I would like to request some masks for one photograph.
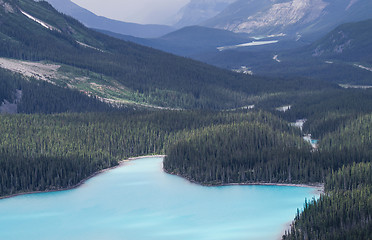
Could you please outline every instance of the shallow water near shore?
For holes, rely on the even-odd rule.
[[[314,188],[293,187],[285,186],[236,186],[206,187],[191,183],[184,179],[164,173],[162,169],[162,158],[146,158],[125,163],[120,167],[103,173],[89,180],[77,189],[59,192],[31,194],[0,200],[0,239],[15,240],[25,239],[32,240],[52,239],[57,240],[89,240],[143,240],[147,239],[156,240],[191,240],[257,240],[280,239],[288,222],[292,221],[298,208],[302,208],[305,198],[319,197]]]

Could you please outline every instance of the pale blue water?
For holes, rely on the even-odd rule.
[[[162,158],[148,158],[130,162],[119,168],[104,173],[87,181],[84,185],[76,189],[60,192],[24,195],[8,199],[0,200],[0,240],[22,239],[33,240],[143,240],[244,240],[261,240],[278,239],[283,234],[285,225],[294,218],[297,208],[302,208],[305,198],[309,199],[315,196],[314,189],[293,187],[259,186],[243,186],[205,187],[190,183],[182,178],[166,174],[162,170]]]

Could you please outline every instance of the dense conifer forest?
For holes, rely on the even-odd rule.
[[[164,161],[164,169],[168,172],[182,176],[192,181],[205,184],[253,183],[261,182],[266,183],[284,183],[321,182],[325,173],[316,168],[317,163],[312,159],[311,146],[303,141],[298,130],[290,127],[288,123],[284,122],[273,116],[257,112],[257,119],[253,119],[237,124],[216,125],[193,133],[170,147],[167,152],[167,156]]]
[[[47,82],[38,81],[32,78],[27,80],[18,74],[11,73],[0,68],[0,105],[5,100],[11,103],[15,101],[15,96],[16,90],[21,90],[22,94],[21,99],[18,100],[18,113],[41,113],[48,114],[52,113],[73,112],[109,111],[114,109],[114,107],[108,105],[99,100],[94,97],[89,97],[78,91],[59,87],[56,86]]]
[[[0,7],[0,57],[31,61],[44,61],[73,67],[81,71],[99,75],[115,80],[121,84],[129,91],[142,96],[129,100],[137,101],[142,100],[149,104],[175,108],[198,109],[223,109],[240,107],[252,104],[250,96],[272,93],[292,91],[311,91],[321,89],[329,85],[319,82],[315,84],[305,79],[273,79],[234,73],[230,71],[221,69],[199,62],[169,54],[150,48],[112,38],[87,28],[74,19],[59,13],[46,2],[42,1],[38,2],[29,0],[7,0],[12,8],[12,13]],[[21,10],[32,16],[53,26],[56,30],[49,30],[22,14]]]
[[[333,116],[341,118],[337,127],[325,128],[317,150],[311,150],[302,140],[294,130],[287,130],[285,125],[275,124],[279,119],[258,123],[252,122],[235,125],[220,125],[199,131],[169,147],[164,163],[164,167],[166,171],[182,176],[196,182],[206,184],[253,183],[261,182],[266,183],[311,183],[320,182],[325,183],[325,193],[320,199],[306,202],[303,213],[298,213],[291,231],[282,238],[287,239],[371,239],[372,214],[371,177],[372,139],[371,135],[372,115],[359,112],[359,116],[353,112],[348,118],[343,118],[345,112],[341,111]],[[347,103],[344,108],[349,108]],[[363,95],[367,92],[359,92]]]
[[[258,121],[266,119],[267,114],[244,113],[192,112],[185,111],[179,112],[150,112],[114,111],[106,114],[99,113],[44,115],[33,114],[29,115],[0,115],[0,156],[1,196],[22,192],[50,190],[70,187],[75,185],[85,178],[100,170],[114,166],[120,161],[129,157],[153,154],[164,154],[168,146],[180,139],[191,134],[198,129],[206,128],[212,125],[235,124],[252,120]]]
[[[321,138],[328,133],[334,131],[351,120],[355,119],[364,114],[372,113],[372,89],[328,89],[323,91],[314,92],[301,97],[296,96],[296,97],[283,102],[283,105],[292,105],[291,110],[284,113],[279,113],[280,116],[285,119],[292,122],[298,119],[307,119],[307,121],[304,125],[304,132],[312,134],[315,138]],[[268,106],[264,106],[262,107],[269,110],[273,103],[274,102],[269,102]]]
[[[320,152],[327,152],[325,159],[333,160],[334,169],[328,175],[325,181],[325,194],[318,200],[313,200],[305,203],[304,210],[302,213],[298,212],[291,230],[282,239],[372,239],[372,173],[371,160],[372,156],[371,147],[372,141],[370,129],[372,125],[372,116],[369,114],[358,117],[354,120],[348,122],[335,131],[326,135],[322,141],[320,147]],[[363,162],[358,164],[355,162]]]
[[[0,115],[0,197],[24,192],[56,190],[72,187],[98,171],[119,165],[120,161],[129,157],[153,154],[165,154],[164,171],[179,175],[195,182],[210,185],[237,183],[325,183],[325,193],[317,200],[309,200],[305,204],[303,213],[299,211],[290,230],[282,239],[372,239],[372,196],[371,162],[372,154],[372,89],[344,89],[334,84],[300,78],[283,79],[248,76],[231,72],[127,42],[123,42],[88,29],[74,19],[56,12],[48,3],[25,0],[6,0],[11,8],[0,7],[0,57],[23,60],[52,62],[88,75],[92,74],[120,82],[128,92],[137,93],[129,100],[145,103],[176,108],[180,110],[170,111],[140,108],[136,105],[119,108],[62,85],[48,83],[0,69],[0,104],[5,100],[11,103],[16,102],[16,92],[20,91],[22,95],[17,104],[18,115]],[[21,13],[21,9],[26,9],[29,14],[47,22],[58,29],[53,31],[44,28]],[[302,138],[305,133],[310,133],[320,141],[316,150]],[[290,124],[298,119],[307,119],[302,131]],[[291,105],[291,110],[284,112],[274,110],[282,105]],[[245,106],[255,104],[254,110],[242,110]]]
[[[319,200],[315,200],[307,201],[304,206],[304,210],[301,214],[299,211],[290,230],[283,237],[284,240],[314,239],[325,240],[343,239],[351,240],[372,239],[372,165],[370,163],[354,164],[350,166],[344,167],[328,176],[325,183],[326,194],[322,195]]]

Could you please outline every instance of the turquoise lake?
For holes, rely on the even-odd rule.
[[[238,186],[206,187],[191,183],[182,178],[164,173],[162,169],[162,158],[146,158],[125,163],[120,167],[101,174],[89,180],[77,189],[59,192],[34,194],[26,195],[0,200],[0,240],[52,240],[148,240],[261,240],[280,239],[289,222],[293,220],[298,208],[302,208],[304,201],[318,195],[313,188],[309,188],[278,186]]]

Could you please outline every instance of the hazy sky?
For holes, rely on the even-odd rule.
[[[149,23],[164,24],[169,24],[176,12],[177,13],[180,8],[187,4],[191,0],[71,0],[75,3],[93,12],[98,15],[107,17],[128,22],[142,23],[151,24]]]

